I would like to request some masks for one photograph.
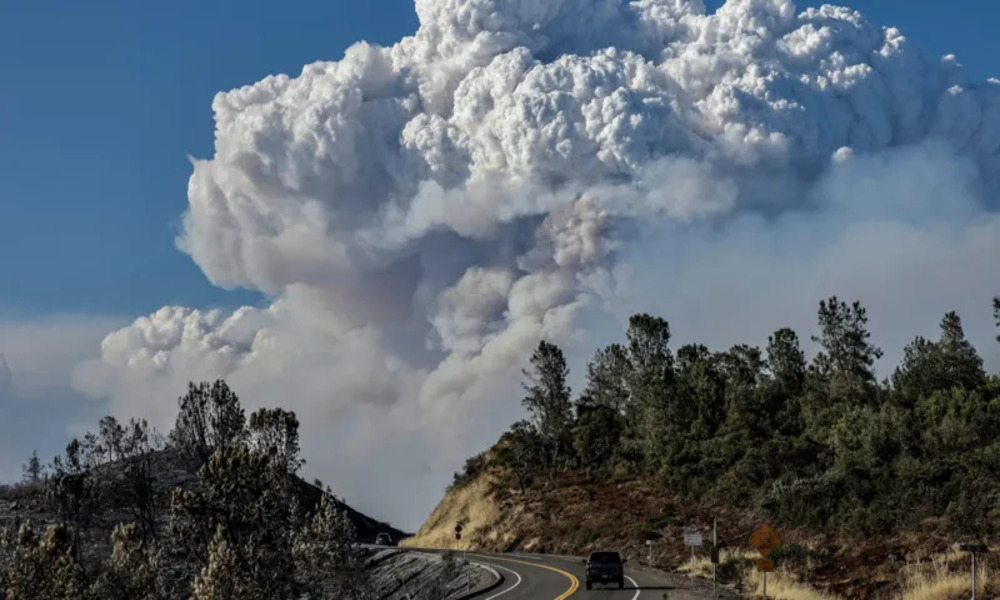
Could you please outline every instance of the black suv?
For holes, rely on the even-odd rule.
[[[624,589],[624,565],[625,561],[618,552],[608,551],[597,551],[591,553],[588,559],[584,561],[586,565],[586,589],[591,590],[593,583],[617,583],[619,589]]]

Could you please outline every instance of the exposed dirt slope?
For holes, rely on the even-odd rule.
[[[415,536],[405,540],[400,544],[405,547],[467,550],[487,547],[482,544],[500,533],[495,524],[501,513],[492,493],[494,482],[491,477],[484,475],[464,486],[449,491],[437,506]],[[458,523],[463,525],[462,541],[455,541],[455,527]]]

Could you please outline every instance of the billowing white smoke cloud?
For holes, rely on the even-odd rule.
[[[186,380],[226,376],[251,405],[289,405],[303,416],[306,454],[314,469],[365,508],[412,527],[419,523],[464,455],[490,442],[518,413],[518,370],[541,337],[588,349],[619,334],[625,310],[640,308],[665,314],[682,334],[719,343],[752,342],[783,325],[810,326],[816,300],[828,293],[861,296],[878,316],[915,301],[922,308],[914,317],[895,320],[903,337],[934,323],[955,297],[985,305],[997,273],[999,229],[986,207],[996,204],[1000,163],[1000,83],[972,83],[954,59],[927,60],[896,30],[875,28],[854,11],[830,6],[798,12],[790,0],[732,0],[710,16],[698,0],[416,0],[420,29],[389,49],[362,43],[350,47],[341,61],[309,64],[298,77],[277,76],[216,96],[216,157],[195,162],[180,245],[218,286],[256,288],[275,300],[271,307],[224,314],[168,307],[106,337],[101,360],[79,366],[77,388],[112,401],[113,411],[151,415],[166,426]],[[891,307],[865,297],[895,276],[915,284],[939,276],[952,284],[949,294],[902,295]],[[959,266],[978,269],[967,277],[952,271]]]

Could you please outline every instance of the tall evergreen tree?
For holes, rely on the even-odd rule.
[[[795,395],[801,393],[806,375],[807,365],[804,353],[801,349],[797,334],[789,328],[781,328],[768,338],[767,355],[767,364],[772,375],[788,394]]]
[[[32,455],[27,462],[22,467],[22,478],[25,483],[32,484],[36,484],[41,483],[44,477],[44,469],[38,456],[37,451],[33,451]]]
[[[89,523],[93,515],[93,508],[98,497],[96,484],[91,468],[86,466],[82,446],[76,438],[67,445],[64,457],[55,456],[51,466],[52,473],[46,490],[48,498],[55,508],[61,521],[69,526],[71,535],[78,536],[81,529]]]
[[[668,346],[671,337],[669,325],[666,320],[646,314],[636,314],[630,318],[627,334],[629,362],[631,370],[628,380],[632,401],[631,409],[627,423],[631,432],[640,444],[648,467],[654,470],[659,469],[672,451],[669,447],[670,439],[679,444],[682,427],[671,419],[672,413],[681,413],[681,407],[671,401],[671,387],[673,383],[673,356]]]
[[[155,600],[159,598],[156,585],[156,571],[150,549],[141,531],[133,524],[118,524],[112,535],[112,553],[104,569],[91,587],[91,597],[97,600]]]
[[[251,447],[256,451],[271,457],[280,468],[290,473],[296,473],[301,467],[304,462],[299,456],[299,422],[295,413],[279,408],[269,409],[263,408],[254,412],[250,417],[248,430]]]
[[[356,533],[345,511],[339,509],[330,495],[324,495],[321,499],[316,514],[296,535],[293,549],[296,573],[301,590],[306,592],[311,600],[364,600],[368,591],[369,583],[365,573],[363,559],[355,549]]]
[[[961,321],[956,313],[950,311],[942,318],[940,339],[935,343],[919,336],[905,348],[903,360],[893,373],[892,380],[898,402],[911,407],[920,398],[928,397],[936,392],[959,388],[971,390],[978,389],[986,383],[986,374],[983,367],[983,361],[974,347],[965,337]]]
[[[131,514],[138,532],[145,538],[156,538],[160,503],[157,497],[157,489],[154,470],[156,454],[164,448],[164,441],[149,425],[145,419],[131,419],[125,428],[120,450],[123,458],[118,491],[125,501],[124,509]]]
[[[985,384],[986,376],[983,366],[983,361],[972,344],[966,339],[960,318],[954,311],[946,313],[940,324],[941,332],[938,344],[941,354],[943,377],[950,387],[963,387],[967,389],[976,389]]]
[[[995,318],[997,328],[1000,329],[1000,297],[993,298],[993,306],[994,320]],[[1000,333],[999,331],[996,340],[1000,343]]]
[[[542,340],[530,359],[531,369],[523,372],[528,381],[523,385],[527,393],[522,402],[531,416],[532,422],[548,449],[547,453],[550,458],[550,468],[558,461],[564,448],[572,419],[572,410],[571,391],[566,381],[569,371],[562,351],[559,347]]]
[[[277,465],[268,455],[249,450],[245,444],[233,444],[219,449],[199,471],[197,484],[193,489],[175,491],[172,500],[171,537],[178,557],[192,560],[186,567],[204,563],[206,549],[221,526],[229,552],[236,553],[240,562],[252,575],[253,581],[248,583],[254,590],[262,590],[268,600],[279,600],[293,596],[293,574],[291,550],[291,503],[288,473]]]
[[[616,414],[623,415],[627,412],[630,399],[628,380],[631,367],[626,349],[618,344],[612,344],[597,351],[587,368],[587,386],[578,403],[579,408],[583,410],[599,407],[607,407]]]
[[[938,381],[938,370],[934,368],[938,358],[938,348],[935,343],[921,336],[918,336],[904,348],[902,361],[895,369],[892,376],[892,383],[895,401],[907,407],[912,407],[919,398],[930,394],[941,386]]]
[[[107,463],[122,459],[122,447],[126,434],[125,430],[115,417],[109,415],[102,418],[99,423],[99,428],[98,451]]]
[[[867,311],[857,300],[850,305],[833,296],[828,300],[820,302],[818,317],[821,334],[811,338],[823,348],[815,357],[813,365],[815,374],[825,383],[828,392],[832,398],[857,403],[871,401],[874,397],[877,383],[873,364],[882,356],[883,351],[869,342],[870,334],[867,328]]]
[[[670,411],[669,416],[687,435],[696,440],[704,440],[714,435],[725,418],[726,379],[720,367],[718,357],[712,354],[703,344],[694,344],[681,347],[677,353],[676,377],[678,401],[681,397],[686,401],[684,406],[679,402],[672,406],[675,410]]]
[[[192,600],[267,600],[260,589],[256,586],[251,571],[226,537],[222,527],[218,527],[208,547],[208,556],[207,563],[193,582],[193,593]]]
[[[25,524],[21,528],[7,583],[6,600],[33,600],[41,598],[48,600],[79,600],[84,594],[83,572],[77,560],[77,553],[72,533],[62,524],[50,525],[40,540],[30,525]]]
[[[174,429],[171,433],[171,440],[192,460],[200,466],[219,448],[242,439],[245,433],[245,414],[236,395],[223,380],[218,380],[211,384],[204,382],[199,384],[189,383],[188,392],[178,400],[179,408]]]

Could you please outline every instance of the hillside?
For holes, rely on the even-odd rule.
[[[235,392],[220,380],[191,385],[179,401],[174,429],[164,438],[141,419],[122,424],[109,415],[100,421],[97,431],[73,440],[44,467],[36,453],[25,465],[23,482],[0,487],[0,598],[42,597],[57,600],[144,598],[151,600],[217,600],[221,598],[367,598],[374,594],[401,589],[397,573],[410,580],[415,567],[397,557],[374,556],[358,544],[372,543],[382,531],[400,539],[404,533],[337,500],[332,491],[304,482],[297,474],[304,462],[299,456],[298,421],[295,413],[279,408],[260,408],[247,417]],[[430,576],[449,586],[451,571],[440,566]]]
[[[469,480],[450,489],[417,533],[402,543],[406,547],[541,553],[583,556],[595,549],[614,548],[624,552],[633,562],[671,571],[691,572],[692,565],[690,548],[683,545],[684,529],[698,528],[709,541],[713,520],[717,518],[719,541],[723,549],[719,575],[720,582],[746,592],[758,585],[752,563],[758,555],[748,540],[757,526],[771,520],[758,513],[715,504],[691,502],[642,478],[622,477],[603,479],[578,471],[563,472],[554,481],[538,484],[524,491],[499,483],[505,479],[502,466],[491,463]],[[843,598],[897,598],[918,582],[928,583],[941,573],[965,583],[969,566],[967,557],[953,551],[953,540],[938,523],[928,522],[924,530],[872,537],[845,531],[821,531],[777,526],[783,542],[773,554],[780,568],[770,586],[773,595],[780,583],[798,599],[820,593]],[[697,550],[694,570],[696,575],[711,577],[707,546]],[[463,524],[463,540],[454,540],[454,527]],[[656,540],[649,563],[648,539]]]
[[[891,378],[879,380],[873,367],[882,350],[870,344],[865,308],[832,298],[819,304],[816,357],[807,361],[795,332],[783,328],[770,337],[765,351],[742,344],[716,353],[697,343],[671,349],[668,322],[646,314],[631,317],[625,343],[600,348],[586,368],[586,386],[574,399],[566,383],[570,371],[560,348],[543,340],[531,357],[523,403],[531,419],[515,423],[494,447],[470,460],[409,545],[581,555],[601,546],[621,549],[638,561],[647,561],[647,540],[655,540],[652,562],[662,568],[708,573],[707,548],[693,558],[682,542],[684,528],[695,527],[707,535],[716,519],[723,548],[720,578],[732,585],[751,589],[758,584],[749,537],[761,523],[771,523],[784,538],[773,556],[779,568],[772,581],[775,597],[827,596],[870,599],[946,600],[968,592],[969,555],[957,551],[958,543],[994,543],[1000,535],[1000,483],[995,476],[1000,468],[1000,376],[986,372],[982,358],[966,338],[957,313],[945,314],[938,340],[915,337]],[[462,542],[453,540],[457,522],[464,526]],[[991,592],[1000,581],[984,581],[984,591]],[[983,572],[1000,565],[987,556]]]
[[[125,480],[125,461],[117,461],[95,467],[94,480],[101,482],[100,489],[90,510],[82,536],[92,551],[84,555],[102,556],[109,551],[110,535],[117,524],[133,520],[127,508],[128,500],[117,483]],[[151,452],[149,458],[151,481],[160,535],[164,535],[168,526],[171,495],[174,490],[188,490],[197,484],[196,472],[176,449],[170,448]],[[0,486],[0,531],[6,526],[15,526],[27,522],[42,526],[61,521],[49,497],[45,484],[23,484]],[[379,532],[387,532],[396,540],[408,535],[387,523],[376,520],[333,497],[334,507],[345,512],[354,528],[359,543],[373,543]],[[324,493],[322,489],[295,476],[290,476],[295,496],[306,512],[314,512]]]

